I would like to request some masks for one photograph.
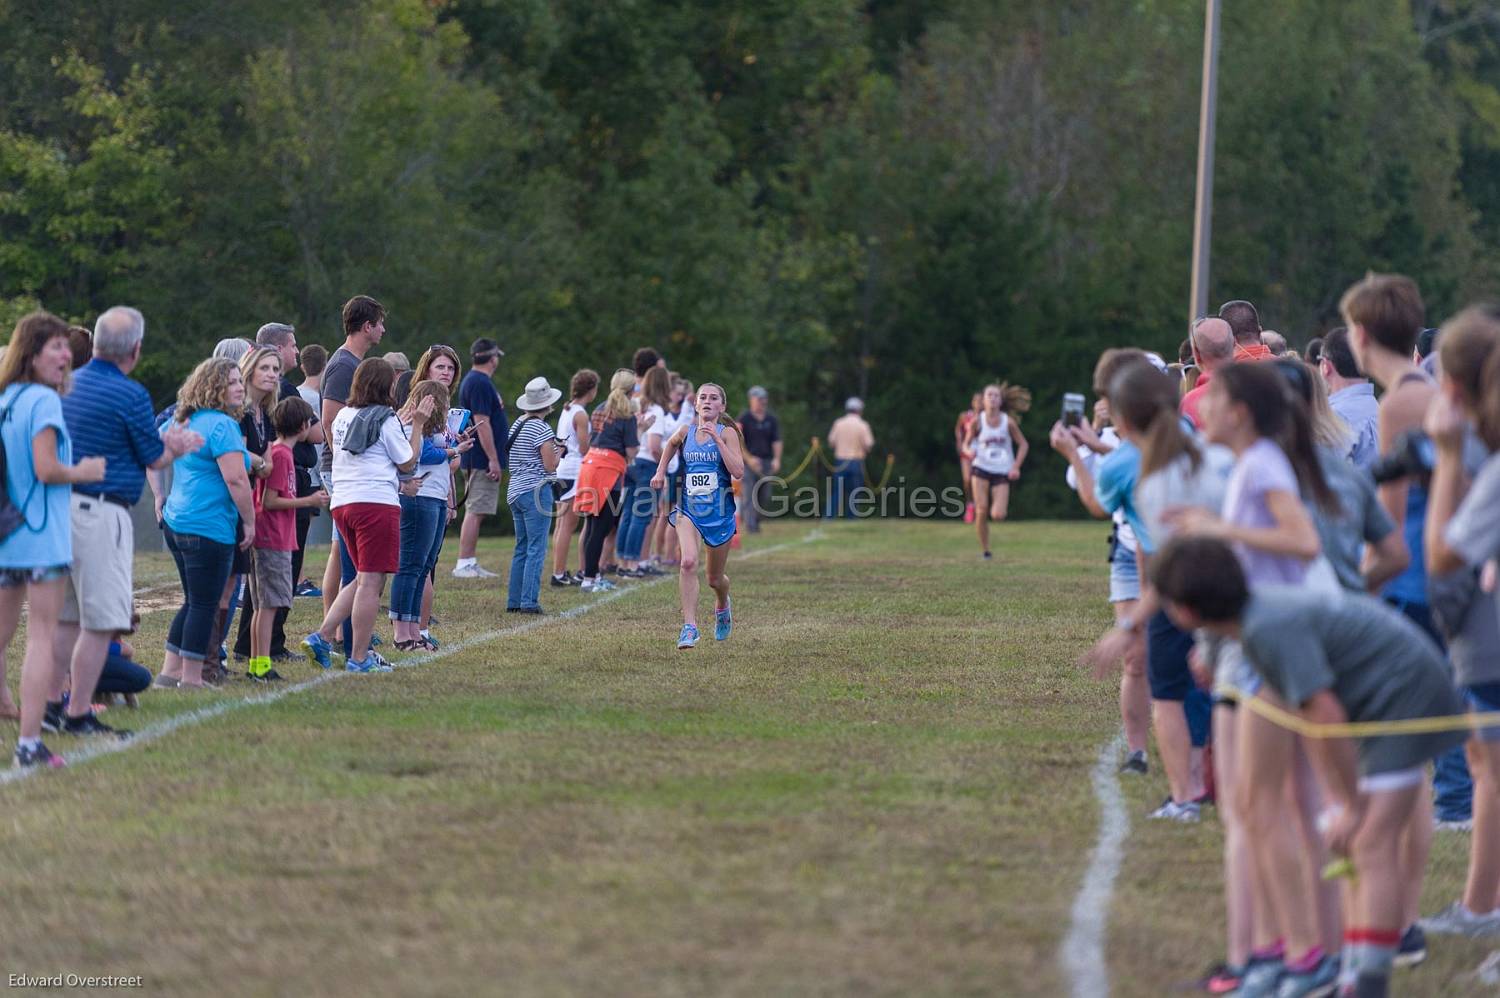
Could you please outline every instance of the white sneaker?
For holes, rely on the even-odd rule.
[[[455,568],[451,573],[453,577],[463,579],[476,579],[497,578],[497,574],[484,569],[477,563],[474,563]]]
[[[1455,832],[1468,833],[1472,832],[1473,823],[1471,819],[1447,820],[1434,820],[1434,830],[1441,832]]]
[[[1196,802],[1176,802],[1169,797],[1160,807],[1148,815],[1149,819],[1174,821],[1180,823],[1196,823],[1200,820],[1201,812],[1201,806]]]
[[[1419,920],[1419,924],[1424,931],[1436,934],[1458,935],[1473,938],[1500,934],[1500,911],[1494,911],[1481,915],[1473,913],[1460,901],[1452,904],[1447,908],[1432,917]]]

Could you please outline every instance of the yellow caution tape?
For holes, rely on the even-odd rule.
[[[1219,688],[1214,691],[1221,699],[1233,700],[1260,716],[1303,737],[1321,739],[1426,734],[1500,727],[1500,711],[1391,720],[1387,721],[1349,722],[1335,724],[1311,722],[1260,697],[1247,697],[1233,688]]]

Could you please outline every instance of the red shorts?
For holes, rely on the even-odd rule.
[[[399,543],[400,507],[376,503],[353,503],[332,509],[332,515],[341,541],[357,572],[395,574],[399,567]]]

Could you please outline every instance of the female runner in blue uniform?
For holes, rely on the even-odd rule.
[[[697,642],[696,607],[699,590],[697,571],[699,537],[708,546],[707,579],[716,596],[715,639],[721,641],[729,636],[732,624],[728,577],[723,573],[736,527],[732,480],[742,478],[744,467],[742,444],[737,426],[724,417],[726,394],[721,386],[707,382],[697,390],[694,420],[678,429],[666,442],[650,487],[661,490],[666,480],[666,469],[679,449],[683,457],[679,471],[683,485],[678,504],[668,516],[680,539],[680,592],[684,623],[678,641],[678,649],[693,648]]]

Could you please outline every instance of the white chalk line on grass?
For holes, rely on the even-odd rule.
[[[1099,831],[1084,879],[1072,906],[1069,929],[1060,948],[1072,998],[1104,998],[1110,991],[1105,946],[1114,885],[1122,862],[1124,841],[1129,831],[1129,818],[1116,773],[1117,761],[1125,742],[1122,733],[1101,748],[1092,776],[1093,788],[1100,807]]]
[[[152,743],[175,732],[248,707],[267,705],[353,674],[335,668],[308,680],[244,697],[223,700],[168,717],[140,728],[127,740],[98,739],[66,754],[67,768],[72,768],[100,758]],[[460,653],[503,637],[524,633],[554,623],[574,619],[615,600],[654,587],[675,577],[668,574],[634,585],[613,590],[590,601],[550,615],[534,618],[513,626],[497,629],[445,645],[438,650],[416,658],[392,663],[397,669],[413,668]],[[799,539],[748,552],[734,560],[745,561],[823,539],[824,531],[815,528]],[[0,769],[0,786],[19,782],[44,771],[41,766],[24,769]]]

